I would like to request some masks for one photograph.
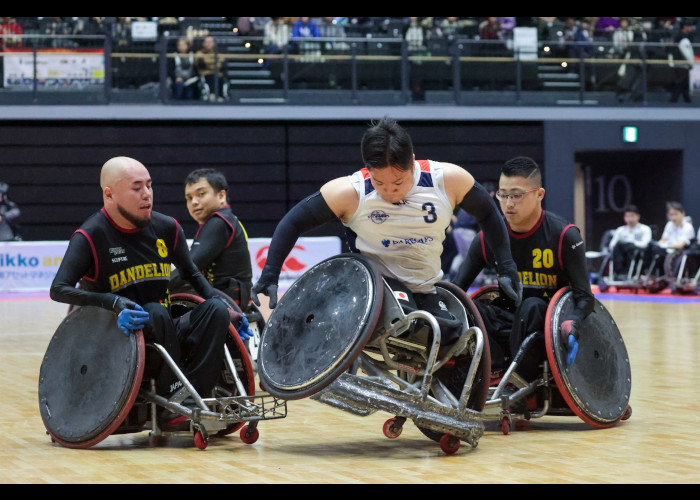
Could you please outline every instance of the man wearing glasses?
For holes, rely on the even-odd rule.
[[[492,354],[492,371],[497,372],[507,367],[508,360],[513,358],[524,339],[533,332],[544,331],[546,310],[549,302],[557,290],[570,285],[574,295],[575,308],[562,324],[561,336],[569,349],[569,364],[573,363],[578,347],[578,325],[593,310],[594,300],[590,285],[585,254],[585,246],[578,228],[561,217],[542,208],[545,190],[542,186],[541,173],[537,163],[529,157],[516,157],[504,163],[496,196],[506,220],[511,250],[523,288],[522,303],[517,307],[505,297],[487,305],[479,301],[475,301],[489,334]],[[494,260],[492,251],[480,233],[475,239],[453,282],[466,290],[484,267],[493,265]],[[518,373],[529,382],[538,376],[540,363],[546,358],[544,337],[540,336],[519,365]]]

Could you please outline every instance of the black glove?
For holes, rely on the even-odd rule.
[[[260,278],[252,288],[252,294],[251,298],[257,307],[261,305],[257,297],[257,293],[262,293],[269,297],[269,308],[274,309],[277,304],[278,276],[274,276],[272,272],[268,272],[264,269]]]
[[[497,270],[499,287],[502,293],[503,294],[514,301],[516,307],[522,302],[522,294],[523,288],[518,275],[516,266],[514,261],[512,259],[505,261],[499,265]]]

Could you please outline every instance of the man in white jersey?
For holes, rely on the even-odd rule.
[[[320,191],[301,201],[281,220],[273,235],[265,265],[259,280],[252,289],[254,302],[259,305],[257,294],[262,293],[270,298],[269,307],[276,307],[279,274],[283,263],[300,235],[327,222],[338,219],[348,228],[349,247],[370,259],[390,282],[398,282],[412,293],[416,306],[437,316],[450,318],[449,313],[437,298],[435,285],[443,276],[440,259],[446,230],[455,209],[458,205],[477,219],[491,248],[496,250],[499,281],[502,292],[519,304],[523,290],[510,251],[510,244],[504,221],[489,193],[465,169],[453,164],[426,160],[416,161],[410,135],[392,119],[386,117],[371,125],[362,137],[361,150],[365,167],[351,175],[333,179],[321,187]],[[442,343],[447,346],[458,339],[443,336]]]
[[[625,225],[618,227],[615,231],[609,245],[615,275],[626,272],[636,251],[643,253],[651,241],[652,237],[652,231],[649,226],[640,222],[641,216],[639,209],[634,205],[629,205],[624,212],[624,219]]]

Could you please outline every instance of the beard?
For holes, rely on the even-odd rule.
[[[151,217],[150,213],[147,217],[140,218],[135,216],[131,214],[125,209],[121,205],[117,204],[117,208],[121,216],[122,216],[139,229],[143,229],[149,225],[151,221]]]

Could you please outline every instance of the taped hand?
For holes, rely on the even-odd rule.
[[[560,330],[560,334],[563,345],[565,345],[567,349],[567,365],[571,366],[575,359],[579,347],[578,338],[579,340],[578,325],[578,321],[574,320],[565,320],[561,325]]]
[[[145,325],[149,318],[149,313],[144,310],[141,306],[130,300],[121,297],[115,301],[113,308],[118,315],[117,320],[117,325],[124,333],[126,335],[142,329]]]
[[[517,272],[517,268],[513,260],[508,260],[498,266],[498,281],[501,292],[514,301],[516,307],[522,302],[522,292],[523,288]]]

